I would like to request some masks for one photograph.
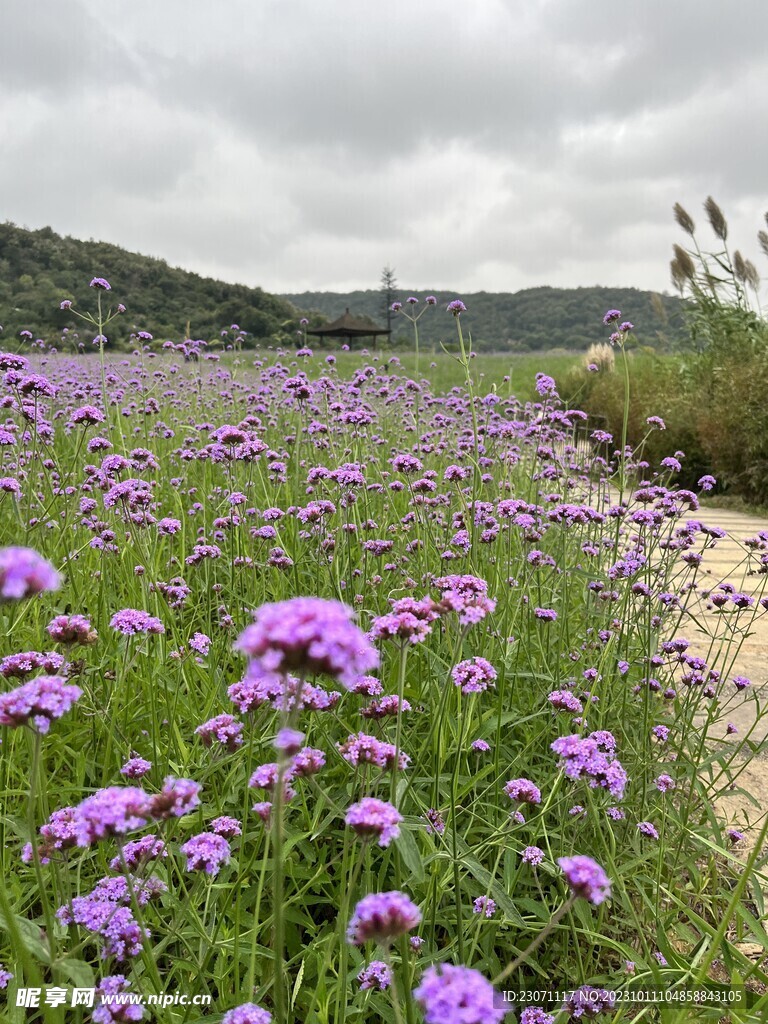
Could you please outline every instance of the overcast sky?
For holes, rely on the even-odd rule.
[[[768,264],[754,241],[768,201],[768,2],[761,0],[207,0],[3,0],[0,10],[0,220],[113,242],[200,272],[280,292],[375,287],[387,262],[404,286],[511,291],[540,284],[633,286],[670,290],[668,267],[672,242],[682,240],[670,210],[680,200],[710,238],[701,205],[711,193],[727,213],[733,241],[768,279]]]

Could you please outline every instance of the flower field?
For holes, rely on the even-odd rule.
[[[657,466],[561,404],[554,378],[540,372],[531,401],[477,375],[461,326],[462,303],[435,310],[456,333],[460,385],[433,387],[427,357],[411,377],[385,356],[320,354],[237,349],[219,358],[194,342],[155,347],[147,334],[131,356],[40,354],[0,353],[4,414],[0,430],[1,768],[0,976],[10,1021],[221,1021],[242,1024],[390,1021],[399,1024],[548,1024],[573,1020],[684,1020],[689,1010],[643,1002],[643,992],[700,991],[705,982],[728,984],[750,1010],[697,1005],[695,1019],[766,1019],[768,974],[742,950],[744,938],[768,951],[764,928],[765,831],[745,836],[715,808],[755,745],[726,724],[738,703],[756,698],[734,665],[740,643],[768,601],[703,576],[700,553],[719,539],[697,513],[698,495],[673,484],[683,453],[673,451]],[[97,989],[93,1006],[19,1004],[17,994],[28,989]],[[767,578],[768,536],[756,536],[743,549],[755,572]],[[611,311],[605,321],[620,359],[630,326]],[[126,998],[162,992],[186,997],[160,1010]],[[100,305],[110,285],[96,278],[98,341],[109,318]]]

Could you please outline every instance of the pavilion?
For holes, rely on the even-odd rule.
[[[380,328],[350,314],[350,309],[346,308],[345,313],[335,321],[327,325],[307,331],[308,335],[324,338],[334,338],[349,340],[356,338],[369,337],[374,341],[379,336],[390,335],[392,330],[385,328]]]

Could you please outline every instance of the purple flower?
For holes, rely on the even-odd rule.
[[[542,373],[537,373],[536,378],[535,388],[538,394],[542,396],[547,396],[556,393],[556,382],[552,377]]]
[[[617,321],[621,318],[621,311],[614,309],[610,309],[604,314],[603,319],[603,324],[607,326],[608,325]]]
[[[242,834],[241,824],[237,819],[227,816],[221,816],[214,819],[210,825],[210,831],[227,839],[232,839]]]
[[[150,813],[154,819],[164,820],[174,817],[182,817],[198,807],[200,803],[199,794],[202,786],[190,779],[167,777],[164,781],[162,791],[151,798]]]
[[[297,754],[301,750],[301,746],[304,739],[304,733],[291,728],[283,728],[278,733],[273,743],[274,748],[287,757],[291,757]]]
[[[422,920],[421,910],[404,894],[398,890],[366,895],[356,906],[347,931],[347,939],[351,944],[360,946],[371,939],[382,945],[390,945],[394,940],[417,926]]]
[[[272,1015],[266,1010],[253,1003],[245,1003],[225,1013],[220,1024],[271,1024],[272,1019]]]
[[[139,1003],[131,1003],[125,998],[119,998],[130,991],[131,984],[124,975],[112,975],[103,978],[95,991],[96,1003],[91,1019],[97,1024],[125,1024],[142,1020],[144,1015],[144,1007]]]
[[[357,976],[361,990],[372,990],[385,991],[392,983],[393,977],[391,969],[387,964],[382,961],[374,960],[360,970]]]
[[[491,918],[495,913],[497,908],[494,900],[489,897],[484,895],[477,898],[473,901],[473,913],[478,914],[483,914],[487,918]]]
[[[199,736],[205,747],[210,747],[216,742],[231,752],[236,751],[243,743],[242,733],[244,725],[229,714],[221,714],[198,726],[195,730],[195,734]]]
[[[615,992],[584,985],[569,993],[563,1007],[569,1014],[571,1020],[593,1019],[601,1013],[613,1009],[615,1004]]]
[[[708,474],[701,477],[698,481],[698,486],[705,491],[711,491],[715,486],[717,482],[714,476]]]
[[[644,835],[650,838],[657,840],[659,839],[659,834],[653,823],[646,821],[637,823],[638,830]]]
[[[123,834],[146,825],[150,817],[150,796],[143,790],[136,787],[126,787],[112,786],[98,791],[75,808],[74,823],[77,845],[81,847],[87,847],[102,839]]]
[[[511,800],[523,803],[538,804],[541,802],[541,791],[530,780],[523,778],[508,781],[505,785],[504,790]]]
[[[60,615],[51,620],[46,629],[49,634],[55,642],[68,645],[73,644],[90,645],[96,641],[98,635],[87,618],[78,614],[71,615]]]
[[[40,827],[39,832],[41,842],[37,850],[41,863],[48,864],[54,852],[71,849],[77,845],[77,833],[75,821],[76,809],[72,807],[66,807],[55,811],[51,814],[48,822]],[[26,844],[22,853],[22,859],[24,863],[31,863],[34,858],[32,844]]]
[[[494,611],[497,602],[487,596],[488,584],[484,579],[470,575],[451,575],[437,578],[434,583],[442,592],[437,611],[457,611],[460,625],[475,625]]]
[[[0,725],[15,727],[30,725],[42,734],[48,733],[52,721],[62,717],[82,695],[82,691],[76,686],[68,684],[63,677],[43,675],[15,689],[0,695]]]
[[[377,667],[379,659],[378,654],[364,634],[354,623],[352,609],[338,601],[311,597],[301,597],[262,606],[255,612],[255,622],[242,633],[236,646],[256,662],[266,672],[313,674],[326,673],[351,688],[360,676]]]
[[[368,797],[353,805],[347,811],[345,822],[359,835],[365,837],[378,837],[378,846],[387,847],[393,839],[397,839],[400,834],[399,824],[404,819],[393,805],[375,798]]]
[[[122,856],[117,856],[110,861],[111,870],[122,873],[125,869],[134,870],[153,860],[167,858],[168,854],[165,842],[159,837],[152,835],[147,835],[138,840],[132,841],[125,844],[122,849]]]
[[[479,753],[485,753],[491,750],[489,743],[483,739],[477,739],[472,742],[471,747],[472,750]]]
[[[611,883],[602,867],[589,857],[580,855],[569,857],[559,858],[557,862],[562,869],[568,883],[575,895],[586,899],[593,904],[598,905],[611,895]]]
[[[99,277],[94,277],[91,281],[89,286],[94,289],[107,291],[111,290],[111,286],[107,280],[103,278]]]
[[[529,1006],[522,1010],[520,1017],[520,1024],[554,1024],[555,1019],[554,1015],[545,1012],[541,1007]]]
[[[739,830],[734,828],[729,828],[726,830],[726,834],[731,842],[731,843],[735,844],[744,840],[745,838],[745,834]]]
[[[60,576],[50,563],[31,548],[13,546],[0,549],[0,600],[18,600],[29,597],[44,591],[55,590],[60,586]]]
[[[201,655],[206,656],[209,652],[212,641],[207,635],[199,632],[196,632],[188,642],[190,647]]]
[[[423,1011],[425,1024],[500,1024],[507,1012],[507,1008],[495,1005],[495,994],[492,984],[478,971],[462,965],[443,964],[427,968],[413,994]]]
[[[151,762],[138,756],[134,756],[125,763],[120,770],[120,773],[128,778],[135,779],[141,778],[147,774],[151,770],[152,766]]]
[[[574,714],[580,714],[583,710],[583,706],[582,701],[577,698],[570,690],[556,690],[548,694],[548,702],[557,710],[566,710]]]
[[[187,860],[186,871],[197,871],[201,870],[212,876],[217,875],[222,865],[229,862],[231,852],[229,844],[223,836],[213,832],[204,832],[190,838],[187,842],[180,847],[180,852],[186,856]]]
[[[446,310],[451,313],[456,317],[460,316],[461,313],[465,312],[467,308],[461,300],[457,299],[449,303]]]
[[[654,780],[654,784],[660,792],[665,793],[675,788],[675,782],[670,775],[662,773]]]
[[[464,694],[484,692],[488,687],[493,685],[497,677],[497,672],[486,659],[477,656],[461,662],[453,668],[451,674],[455,685],[460,687]]]
[[[126,636],[138,635],[143,633],[160,634],[166,632],[161,621],[142,610],[132,609],[123,609],[112,616],[109,624],[112,628]]]
[[[540,865],[544,859],[544,853],[538,846],[529,846],[524,849],[521,856],[524,863],[534,866]]]

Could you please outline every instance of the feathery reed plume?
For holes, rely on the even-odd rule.
[[[739,250],[736,250],[733,255],[733,266],[734,272],[739,281],[746,284],[747,278],[747,270],[745,261]]]
[[[695,225],[693,220],[686,210],[682,206],[680,203],[676,202],[673,207],[675,219],[682,229],[693,237],[695,230]]]
[[[682,293],[685,289],[687,280],[686,276],[683,272],[677,259],[670,260],[670,271],[672,283],[676,289]]]
[[[715,233],[721,240],[725,242],[727,238],[728,228],[724,214],[713,198],[710,195],[704,203],[704,208],[712,228]]]
[[[695,265],[689,253],[679,245],[676,242],[673,247],[675,258],[682,276],[692,282],[695,278]]]
[[[600,371],[611,372],[615,369],[615,356],[613,347],[606,343],[594,343],[586,350],[583,360],[584,366],[588,367],[592,365],[598,367]]]
[[[748,259],[745,262],[745,282],[756,292],[760,283],[760,276],[754,264]]]
[[[757,235],[760,246],[764,254],[768,257],[768,233],[764,230],[759,230]]]

